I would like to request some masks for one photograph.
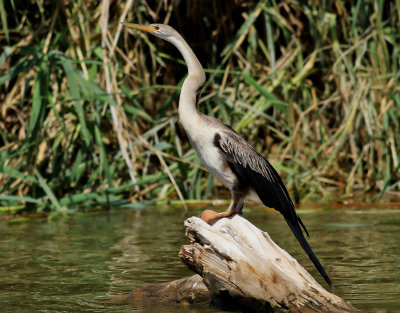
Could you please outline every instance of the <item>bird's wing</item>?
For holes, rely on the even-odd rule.
[[[228,127],[228,129],[218,132],[213,143],[223,152],[230,167],[240,178],[244,180],[255,190],[263,204],[269,207],[274,208],[283,214],[284,217],[295,222],[299,222],[307,234],[308,233],[296,212],[294,205],[280,176],[273,167],[253,146],[249,144],[232,129]]]
[[[224,155],[232,171],[237,175],[256,191],[260,199],[266,206],[274,208],[280,212],[284,217],[290,228],[306,253],[329,285],[331,285],[331,280],[308,243],[303,234],[301,227],[309,237],[309,235],[304,225],[296,212],[294,205],[280,176],[268,161],[252,146],[243,139],[232,129],[228,127],[226,130],[218,132],[215,136],[214,143],[221,151]]]

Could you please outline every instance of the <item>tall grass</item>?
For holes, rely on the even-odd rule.
[[[210,1],[107,1],[31,1],[21,6],[19,1],[0,2],[1,31],[0,68],[0,210],[52,211],[56,214],[87,207],[102,206],[142,207],[157,200],[229,198],[219,183],[207,174],[190,146],[178,121],[177,110],[179,90],[187,70],[178,51],[168,43],[121,27],[120,21],[126,20],[141,23],[162,22],[174,26],[189,42],[205,67],[208,77],[200,102],[201,111],[224,121],[239,131],[271,161],[283,176],[296,200],[329,199],[333,194],[347,197],[357,191],[399,196],[400,132],[400,40],[400,3],[380,0],[358,1]]]

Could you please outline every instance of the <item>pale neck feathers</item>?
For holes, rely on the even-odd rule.
[[[181,35],[169,38],[169,40],[181,53],[188,67],[188,75],[183,84],[180,95],[179,104],[179,116],[182,124],[187,131],[187,125],[188,125],[196,118],[198,117],[199,113],[197,109],[197,103],[201,88],[204,84],[206,78],[204,70],[196,56]]]

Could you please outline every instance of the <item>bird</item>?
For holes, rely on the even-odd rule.
[[[182,85],[179,100],[178,111],[180,122],[184,129],[190,142],[203,164],[210,173],[221,181],[231,192],[232,200],[226,211],[215,215],[212,219],[217,219],[230,216],[236,213],[241,214],[245,201],[255,201],[280,212],[298,241],[321,275],[329,285],[333,283],[307,241],[303,232],[309,237],[309,233],[299,216],[281,177],[267,159],[257,151],[255,147],[248,143],[232,128],[219,120],[201,113],[198,108],[200,93],[206,79],[204,69],[191,48],[181,35],[171,26],[164,24],[141,25],[127,22],[123,22],[123,26],[146,32],[171,43],[177,48],[184,58],[188,71],[187,76]]]

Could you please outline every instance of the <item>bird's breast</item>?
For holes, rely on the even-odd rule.
[[[237,179],[235,174],[231,170],[229,166],[219,148],[216,147],[214,143],[214,138],[216,131],[205,128],[203,128],[199,131],[194,134],[188,134],[189,139],[196,152],[200,159],[202,163],[207,169],[211,174],[221,181],[224,185],[230,189],[237,183]]]

